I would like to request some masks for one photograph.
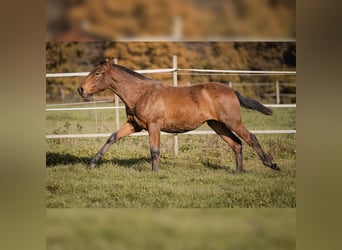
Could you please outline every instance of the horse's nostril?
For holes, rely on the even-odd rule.
[[[83,94],[83,89],[84,88],[80,87],[77,89],[79,94],[82,96]]]

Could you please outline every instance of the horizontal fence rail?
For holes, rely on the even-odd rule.
[[[224,73],[243,74],[268,74],[272,75],[273,74],[285,75],[292,74],[290,75],[296,74],[296,71],[267,71],[249,70],[223,70],[205,69],[178,69],[178,71],[198,72],[201,73]]]
[[[123,109],[126,107],[124,106],[114,106],[110,107],[93,107],[75,108],[46,108],[46,111],[71,111],[88,110],[98,110],[115,109]],[[279,108],[296,108],[296,104],[264,104],[264,106],[268,107]]]
[[[191,69],[171,68],[168,68],[164,69],[156,69],[138,70],[134,70],[135,72],[143,74],[165,73],[171,73],[176,71],[181,72],[188,72],[209,73],[226,73],[231,74],[229,73],[236,74],[268,74],[275,75],[273,74],[280,75],[295,75],[297,71],[269,71],[247,70],[225,70],[203,69]],[[46,77],[71,77],[82,76],[86,76],[91,72],[76,72],[74,73],[46,73]]]
[[[111,99],[109,100],[105,100],[95,101],[85,102],[69,103],[64,103],[52,104],[48,104],[46,105],[47,107],[62,106],[80,105],[87,105],[99,103],[112,103],[115,101]]]
[[[46,77],[71,77],[82,76],[86,76],[91,72],[76,72],[74,73],[46,73]],[[177,71],[177,69],[173,68],[167,68],[165,69],[157,69],[139,70],[134,70],[135,72],[143,74],[147,74],[164,73],[171,73],[175,71]]]
[[[97,110],[114,109],[123,109],[126,107],[124,106],[115,106],[111,107],[92,107],[76,108],[47,108],[46,111],[69,111],[86,110]]]
[[[46,139],[52,139],[73,138],[89,138],[108,137],[113,133],[106,133],[102,134],[74,134],[58,135],[60,134],[52,135],[46,135]],[[296,130],[251,130],[252,133],[257,134],[296,134]],[[215,131],[207,130],[209,131],[191,131],[183,133],[177,135],[209,135],[216,134]],[[140,132],[129,135],[131,136],[148,136],[148,132],[146,131],[142,131],[144,132]],[[161,132],[161,135],[173,135],[175,134],[169,133]]]

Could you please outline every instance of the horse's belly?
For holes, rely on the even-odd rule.
[[[195,129],[198,127],[175,127],[170,126],[162,128],[161,127],[161,131],[169,133],[184,133]]]
[[[193,130],[197,128],[203,124],[207,119],[203,118],[199,119],[192,119],[191,117],[187,117],[184,119],[182,119],[178,117],[177,119],[166,119],[162,122],[161,131],[172,133],[182,133]]]

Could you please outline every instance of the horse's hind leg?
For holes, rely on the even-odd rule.
[[[248,145],[252,146],[257,153],[259,157],[262,161],[264,165],[271,168],[275,170],[280,170],[279,166],[275,163],[272,163],[271,159],[265,154],[262,148],[255,135],[246,129],[241,122],[238,125],[231,128],[235,133],[245,140],[248,144]]]
[[[159,169],[158,168],[160,160],[160,128],[158,124],[153,123],[148,125],[149,140],[150,146],[150,150],[152,161],[152,171],[155,172]]]
[[[128,122],[127,122],[121,126],[117,132],[113,133],[107,140],[105,144],[103,146],[94,157],[90,162],[88,165],[88,168],[94,168],[99,160],[103,157],[104,153],[108,150],[111,145],[116,142],[120,139],[129,135],[135,132],[137,132],[141,131],[141,128],[136,127],[132,124]]]
[[[230,145],[233,150],[235,154],[236,164],[236,171],[239,172],[243,172],[242,157],[242,145],[241,141],[236,135],[232,133],[230,129],[229,129],[222,123],[217,121],[211,120],[207,122],[210,127],[226,142]]]

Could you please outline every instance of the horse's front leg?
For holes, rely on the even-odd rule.
[[[160,128],[158,124],[151,124],[148,126],[149,140],[150,146],[150,150],[152,161],[152,171],[156,172],[158,170],[160,153]]]
[[[88,168],[94,168],[99,160],[103,157],[104,153],[108,150],[110,146],[122,138],[127,136],[135,132],[138,132],[142,130],[142,129],[135,126],[129,122],[127,122],[122,125],[119,130],[111,135],[110,136],[107,140],[105,144],[103,146],[94,157],[90,162],[88,165]]]

